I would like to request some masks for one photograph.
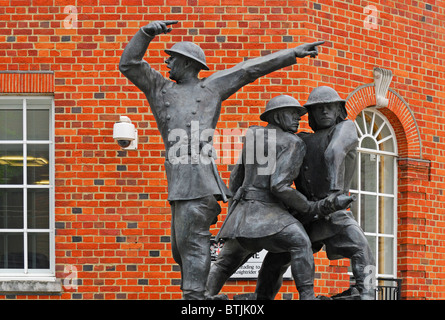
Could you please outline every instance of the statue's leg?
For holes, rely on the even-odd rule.
[[[291,261],[291,271],[301,300],[315,299],[314,288],[314,280],[315,268],[313,255],[310,240],[303,227],[298,221],[288,226],[278,233],[270,237],[262,238],[261,243],[266,250],[278,253],[286,251],[290,253]],[[272,288],[271,291],[276,290],[276,288]]]
[[[172,255],[175,262],[179,265],[181,274],[181,282],[180,287],[182,291],[182,277],[183,279],[182,272],[182,262],[181,257],[177,244],[175,228],[175,219],[176,205],[176,201],[172,201],[170,202],[171,210],[171,241]]]
[[[258,300],[273,300],[280,289],[282,284],[283,276],[286,271],[291,263],[291,257],[290,252],[286,252],[278,253],[268,252],[265,257],[262,264],[259,274],[256,288],[255,292]]]
[[[223,287],[225,283],[236,270],[248,260],[254,253],[243,248],[235,238],[226,240],[222,249],[218,256],[216,261],[212,264],[207,281],[206,290],[206,294],[211,297],[217,295]]]
[[[198,300],[205,299],[205,286],[210,267],[210,239],[211,235],[209,229],[212,222],[219,213],[221,209],[215,198],[212,196],[193,200],[179,201],[175,201],[174,206],[173,218],[172,247],[174,253],[175,261],[180,262],[181,272],[181,288],[183,291],[183,298],[189,300]]]
[[[325,241],[327,255],[329,259],[336,257],[342,256],[350,259],[352,271],[356,282],[356,286],[360,293],[361,300],[375,300],[375,277],[376,273],[374,256],[362,229],[356,225],[349,225],[343,229],[339,234]]]

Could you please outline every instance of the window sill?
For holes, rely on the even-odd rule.
[[[52,280],[0,280],[0,294],[54,294],[58,294],[62,292],[62,284],[60,279],[56,279]]]

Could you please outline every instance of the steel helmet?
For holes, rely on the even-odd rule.
[[[345,100],[341,98],[337,92],[332,88],[327,86],[321,86],[312,90],[312,91],[309,96],[308,100],[304,106],[305,108],[309,109],[312,105],[331,103],[336,102],[340,102],[344,105],[345,104]]]
[[[339,103],[340,113],[338,118],[337,123],[346,119],[347,115],[347,111],[345,107],[346,100],[342,99],[339,95],[333,88],[326,86],[321,86],[312,90],[309,96],[308,100],[304,106],[308,111],[308,118],[309,126],[314,130],[318,130],[318,127],[311,111],[311,108],[317,105],[336,103]]]
[[[188,41],[183,41],[185,42],[180,42],[175,44],[169,49],[165,50],[166,53],[170,55],[174,53],[180,54],[191,59],[192,59],[197,62],[201,65],[202,69],[209,70],[209,68],[206,64],[206,60],[204,52],[199,46],[193,43]]]
[[[267,121],[267,115],[271,112],[275,110],[286,108],[293,108],[297,109],[298,114],[301,116],[307,113],[307,112],[306,108],[302,107],[298,101],[294,98],[288,95],[279,95],[270,100],[267,104],[265,110],[265,112],[260,115],[260,119],[263,121]]]

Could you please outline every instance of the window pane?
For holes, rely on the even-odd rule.
[[[23,115],[22,108],[23,104],[22,100],[5,99],[0,101],[0,140],[23,140]]]
[[[27,148],[28,153],[27,160],[27,174],[28,184],[38,184],[49,185],[49,145],[28,145]]]
[[[28,228],[35,229],[49,229],[49,189],[28,189],[28,194],[27,205],[28,203],[27,222]]]
[[[23,145],[7,144],[0,144],[0,184],[23,184]]]
[[[392,156],[380,156],[379,171],[379,188],[381,193],[392,194],[394,193],[394,164],[395,158]]]
[[[386,124],[384,120],[378,115],[374,113],[373,112],[374,116],[374,125],[372,129],[372,135],[374,136],[383,129],[384,126],[386,126]],[[373,118],[372,117],[371,114],[369,119]]]
[[[374,150],[377,150],[377,144],[375,140],[371,137],[367,136],[369,137],[362,138],[364,139],[361,142],[360,147],[363,148]]]
[[[393,247],[394,249],[394,239],[392,238],[383,237],[379,237],[379,264],[378,262],[379,268],[378,273],[383,274],[392,274],[393,272],[394,254]]]
[[[365,128],[365,124],[364,126],[362,114],[361,112],[356,118],[355,122],[357,126],[358,126],[360,130],[363,135],[367,133],[366,129]],[[360,133],[359,134],[360,136]]]
[[[0,268],[9,269],[24,268],[24,259],[23,233],[0,233]]]
[[[28,268],[33,269],[49,269],[49,233],[28,233]]]
[[[376,251],[376,237],[374,236],[365,235],[366,238],[373,254],[375,258],[376,256],[377,258]]]
[[[0,228],[4,229],[7,228],[12,229],[23,228],[23,189],[0,189]]]
[[[394,139],[393,139],[391,131],[388,126],[385,126],[381,131],[377,138],[377,140],[385,140],[379,144],[379,146],[380,150],[388,152],[395,152],[394,143]],[[385,139],[389,137],[392,137],[388,139]]]
[[[386,197],[379,197],[379,233],[390,234],[394,234],[394,198]]]
[[[361,219],[360,224],[362,228],[365,232],[369,232],[376,233],[376,212],[377,196],[371,195],[361,195]]]
[[[27,140],[49,140],[49,133],[50,119],[49,108],[51,105],[51,100],[43,99],[27,99]]]
[[[361,190],[365,191],[376,192],[377,190],[376,186],[377,182],[377,155],[373,154],[361,153]]]

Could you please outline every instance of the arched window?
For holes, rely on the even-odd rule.
[[[396,165],[397,149],[396,137],[392,127],[384,115],[375,108],[366,108],[356,117],[355,122],[359,138],[357,167],[351,187],[351,193],[357,195],[357,200],[353,205],[352,210],[355,217],[363,229],[376,258],[377,277],[396,277],[396,262],[397,216],[396,212],[397,204],[397,169]]]

